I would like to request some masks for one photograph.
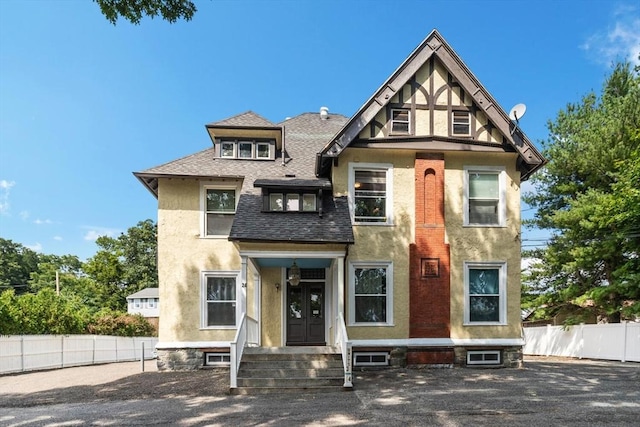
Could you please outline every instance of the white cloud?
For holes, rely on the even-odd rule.
[[[64,239],[60,236],[54,236],[53,239],[57,241],[61,241]]]
[[[54,222],[48,219],[43,220],[39,219],[37,219],[33,221],[35,225],[36,224],[39,225],[47,224],[51,224]]]
[[[98,227],[84,226],[80,228],[88,230],[84,236],[84,240],[91,241],[95,241],[98,237],[103,236],[113,237],[119,234],[120,230],[102,227]]]
[[[42,252],[43,247],[41,243],[37,242],[35,244],[31,245],[25,245],[25,247],[32,250],[36,252]]]
[[[640,61],[638,57],[640,53],[640,19],[638,16],[638,7],[629,5],[621,5],[612,11],[610,23],[606,29],[600,30],[588,37],[581,48],[588,52],[591,57],[596,61],[608,66],[620,60],[626,60],[635,65],[640,65]]]
[[[9,200],[9,196],[11,188],[15,185],[15,181],[9,181],[2,179],[4,180],[0,180],[0,214],[4,214],[8,215],[10,206]]]

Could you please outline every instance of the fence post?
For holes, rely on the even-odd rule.
[[[60,353],[61,359],[61,368],[64,368],[64,335],[61,335],[61,355]]]
[[[145,345],[144,341],[141,341],[141,371],[144,372],[145,370]]]
[[[21,335],[20,338],[20,342],[21,362],[21,371],[24,372],[25,370],[25,363],[24,359],[25,355],[24,346],[24,335]]]
[[[628,321],[624,321],[623,324],[623,338],[622,355],[621,362],[626,362],[627,343],[628,331]]]
[[[582,359],[584,354],[584,345],[585,347],[584,340],[584,323],[580,323],[580,338],[579,355],[579,359]]]
[[[546,349],[546,357],[549,357],[551,354],[551,344],[550,346],[551,340],[551,324],[547,324],[546,335],[545,339]]]

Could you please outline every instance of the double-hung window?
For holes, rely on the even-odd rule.
[[[237,319],[236,306],[237,308],[238,272],[204,272],[202,279],[202,328],[235,327]]]
[[[464,135],[466,136],[470,135],[470,113],[467,111],[452,111],[452,135]]]
[[[406,134],[410,133],[410,114],[409,110],[405,109],[391,109],[391,133],[396,134]]]
[[[506,215],[505,186],[505,177],[506,173],[503,168],[489,167],[465,167],[465,173],[464,177],[465,185],[464,201],[463,205],[464,213],[464,225],[471,226],[504,226]]]
[[[204,231],[203,236],[227,236],[230,231],[236,211],[237,201],[239,191],[236,186],[227,186],[204,185],[203,190]]]
[[[271,211],[278,211],[297,212],[295,211],[312,212],[317,211],[316,194],[308,193],[277,193],[273,192],[268,194],[268,206],[264,209]]]
[[[352,218],[354,223],[367,224],[392,224],[392,183],[393,169],[392,165],[382,164],[372,164],[350,163],[349,168],[349,199]]]
[[[393,277],[392,264],[388,262],[354,262],[350,264],[349,321],[350,325],[391,325],[393,317],[392,312],[393,303],[392,299]]]
[[[465,324],[506,324],[506,263],[502,262],[465,262],[464,270],[465,288]]]

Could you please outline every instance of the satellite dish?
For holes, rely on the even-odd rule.
[[[522,103],[520,103],[516,105],[510,110],[509,116],[511,120],[516,122],[516,124],[519,120],[519,119],[523,117],[526,111],[526,105]]]
[[[515,121],[513,129],[511,131],[511,135],[513,135],[515,131],[518,127],[519,121],[519,119],[523,117],[526,111],[526,105],[522,103],[519,103],[514,106],[510,111],[509,116],[513,123]]]

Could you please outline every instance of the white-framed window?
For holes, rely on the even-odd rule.
[[[349,202],[352,221],[356,224],[393,224],[393,217],[392,213],[393,205],[393,165],[389,164],[349,163]]]
[[[284,209],[284,194],[282,193],[273,193],[269,194],[269,210],[274,211],[283,211]]]
[[[398,134],[406,134],[410,133],[410,111],[407,109],[391,109],[391,133]]]
[[[302,206],[303,211],[315,211],[317,210],[316,203],[316,195],[314,194],[303,194],[303,208]]]
[[[214,236],[228,236],[233,222],[240,192],[239,189],[240,184],[232,183],[228,184],[224,183],[217,184],[213,183],[209,184],[206,183],[201,185],[201,201],[202,223],[201,236],[205,237]]]
[[[377,326],[393,324],[393,270],[391,262],[352,262],[349,266],[349,324],[353,326]]]
[[[205,352],[205,359],[204,366],[228,366],[230,363],[230,353],[223,353]]]
[[[141,307],[140,300],[141,299],[135,298],[134,301],[134,308],[139,309]]]
[[[148,303],[149,308],[155,308],[156,306],[156,298],[149,298]]]
[[[389,352],[353,352],[353,358],[354,366],[389,366]]]
[[[501,352],[498,350],[468,350],[467,353],[467,365],[497,365],[501,364]]]
[[[300,209],[300,196],[301,195],[293,193],[295,194],[287,194],[286,197],[286,210],[289,211],[299,211]]]
[[[252,141],[241,141],[239,142],[238,143],[238,158],[245,159],[249,159],[253,158],[253,145],[254,145]]]
[[[233,141],[222,141],[221,143],[221,147],[220,156],[224,158],[235,158],[235,142]]]
[[[256,158],[262,159],[260,158],[269,159],[271,156],[270,149],[271,145],[268,143],[263,143],[260,142],[256,143]]]
[[[237,323],[237,301],[239,289],[239,272],[235,271],[218,271],[214,272],[203,272],[201,280],[201,298],[202,302],[201,315],[201,327],[204,329],[208,328],[221,329],[235,328]]]
[[[470,112],[466,111],[452,111],[452,135],[463,135],[467,136],[470,135]]]
[[[506,226],[506,173],[504,167],[470,166],[464,166],[464,198],[463,202],[464,216],[464,226]]]
[[[479,325],[506,324],[506,262],[464,262],[465,303],[464,323],[468,325]]]

